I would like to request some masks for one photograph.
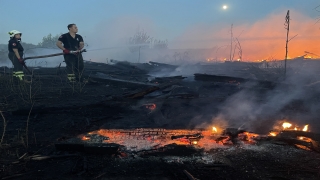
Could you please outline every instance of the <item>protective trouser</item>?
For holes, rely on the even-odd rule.
[[[11,61],[14,67],[13,68],[13,77],[20,79],[18,80],[23,80],[24,78],[23,66],[19,61],[14,52],[9,52],[8,57]],[[24,56],[23,55],[23,52],[19,52],[20,57]]]
[[[83,74],[84,66],[83,58],[81,54],[65,54],[64,57],[66,65],[67,76],[69,81],[71,82],[80,81],[81,78]]]

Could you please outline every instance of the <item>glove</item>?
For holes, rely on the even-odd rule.
[[[21,59],[18,59],[19,63],[23,65],[25,64],[23,58],[19,58]]]
[[[64,49],[63,52],[65,54],[69,54],[71,52],[67,49]]]

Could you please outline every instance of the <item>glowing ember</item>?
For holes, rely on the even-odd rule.
[[[192,144],[197,145],[199,143],[197,141],[193,141]]]
[[[216,127],[212,127],[212,131],[216,133],[217,132],[217,128]]]
[[[150,110],[152,110],[156,109],[156,104],[146,104],[145,107]]]
[[[302,131],[308,131],[308,125],[305,125]]]
[[[295,126],[294,130],[298,130]]]
[[[273,132],[269,132],[269,136],[276,136],[280,133],[278,132],[276,132],[272,131]]]
[[[302,140],[306,142],[312,142],[312,139],[307,137],[302,136],[298,136],[297,139]]]
[[[255,143],[255,137],[256,139],[259,135],[254,133],[246,132],[242,133],[241,132],[238,136],[239,138],[250,143]]]
[[[85,141],[85,140],[89,140],[90,138],[91,137],[83,136],[81,139]]]
[[[291,123],[285,122],[282,124],[282,126],[285,130],[286,129],[291,127],[293,125]]]

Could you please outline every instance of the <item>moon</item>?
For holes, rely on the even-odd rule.
[[[222,9],[223,8],[225,10],[229,7],[227,5],[223,5]]]

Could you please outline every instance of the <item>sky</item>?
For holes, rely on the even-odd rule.
[[[232,32],[241,44],[244,59],[269,59],[283,56],[286,34],[283,24],[287,10],[290,10],[291,18],[290,37],[297,36],[290,41],[291,49],[289,56],[295,57],[307,51],[320,54],[318,46],[320,42],[320,23],[315,23],[320,15],[315,9],[320,4],[319,0],[241,0],[95,0],[91,1],[67,0],[14,0],[0,0],[0,17],[6,18],[0,18],[0,44],[6,44],[9,38],[7,33],[11,30],[15,29],[23,32],[22,41],[35,44],[41,41],[43,37],[50,33],[54,35],[67,32],[67,24],[76,23],[78,27],[79,33],[90,46],[95,48],[117,46],[123,43],[139,29],[142,29],[155,39],[168,40],[169,48],[176,49],[225,47],[220,49],[221,56],[227,56],[228,47],[230,43],[231,24],[233,24]],[[222,5],[228,5],[227,9],[223,10]]]

